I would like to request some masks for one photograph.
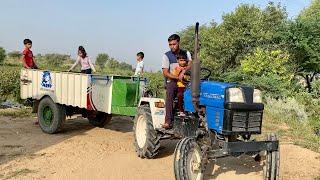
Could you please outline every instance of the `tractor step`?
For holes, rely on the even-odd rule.
[[[174,129],[170,129],[160,128],[156,130],[164,134],[174,135]]]

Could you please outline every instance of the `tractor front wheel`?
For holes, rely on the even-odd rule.
[[[157,133],[153,126],[153,123],[151,114],[150,107],[144,105],[139,107],[138,112],[134,120],[133,133],[134,131],[134,143],[135,149],[139,157],[144,158],[150,159],[155,157],[158,154],[160,145],[160,138]]]
[[[178,180],[202,180],[203,178],[203,172],[201,168],[202,153],[200,148],[194,138],[187,137],[185,138],[180,140],[177,145],[175,150],[174,157],[174,167],[175,179]]]
[[[278,150],[274,151],[268,151],[266,156],[266,160],[264,170],[264,179],[267,180],[278,180],[279,178],[280,157],[280,155],[279,148],[278,146]],[[267,141],[276,141],[278,140],[276,135],[274,134],[268,134],[267,137]]]

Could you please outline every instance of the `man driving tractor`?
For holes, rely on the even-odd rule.
[[[192,60],[190,52],[186,50],[180,49],[179,42],[180,44],[180,39],[179,35],[175,34],[173,34],[168,38],[168,42],[170,50],[163,55],[162,64],[162,70],[166,85],[165,84],[166,92],[166,96],[165,109],[166,113],[165,118],[165,123],[161,126],[166,129],[170,129],[172,127],[173,117],[173,102],[177,95],[178,88],[177,83],[178,81],[183,79],[183,72],[178,75],[175,74],[174,71],[179,65],[177,58],[178,54],[186,54],[187,58],[188,64],[187,68],[184,70],[188,70],[192,68],[191,67]]]

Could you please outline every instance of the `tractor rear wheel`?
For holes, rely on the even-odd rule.
[[[134,121],[133,131],[134,133],[134,143],[135,149],[139,157],[142,158],[152,159],[153,158],[158,154],[160,146],[160,138],[157,133],[153,126],[153,123],[150,109],[147,105],[143,105],[138,108],[138,113],[135,118]]]
[[[54,103],[52,99],[49,97],[45,97],[40,101],[38,109],[38,118],[40,127],[44,133],[52,134],[55,133],[61,130],[65,121],[66,117],[66,111],[64,106]]]
[[[174,157],[174,167],[175,179],[178,180],[202,180],[203,178],[203,171],[201,170],[201,166],[202,154],[201,150],[194,138],[187,137],[185,138],[180,140],[177,145],[175,150]]]
[[[264,179],[267,180],[278,180],[279,178],[280,157],[280,155],[279,148],[278,146],[278,150],[274,151],[268,151],[266,157],[266,161],[264,169]],[[278,139],[276,135],[274,134],[268,134],[267,137],[267,141],[277,141]]]
[[[103,128],[106,124],[110,123],[112,119],[112,115],[110,114],[105,113],[101,112],[91,112],[89,113],[87,118],[88,118],[90,124],[96,127],[98,127]]]

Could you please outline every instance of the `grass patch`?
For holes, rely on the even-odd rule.
[[[24,168],[26,169],[22,169],[14,171],[9,173],[8,176],[5,177],[4,180],[6,179],[10,179],[18,176],[25,175],[30,173],[34,173],[37,171],[28,169]]]
[[[292,143],[309,149],[320,153],[320,136],[317,136],[314,132],[312,125],[311,125],[307,122],[302,122],[296,119],[288,119],[281,117],[278,116],[271,113],[266,109],[264,114],[263,127],[263,133],[265,134],[271,132],[277,133],[279,137],[282,142],[292,142]]]
[[[30,108],[25,108],[17,109],[9,108],[7,109],[0,109],[0,116],[4,116],[19,117],[28,117],[32,116],[32,109]]]

